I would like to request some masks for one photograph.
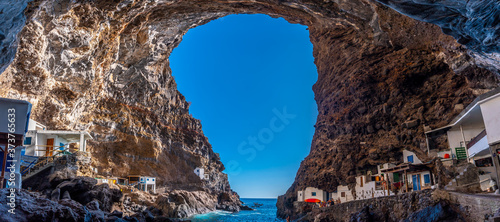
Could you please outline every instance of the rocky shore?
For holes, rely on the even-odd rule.
[[[217,210],[223,210],[237,213],[242,205],[236,193],[227,193],[215,194],[205,191],[197,191],[175,190],[156,194],[135,190],[130,192],[130,187],[104,184],[98,184],[95,179],[87,177],[76,177],[63,179],[55,178],[50,181],[51,187],[37,192],[30,192],[24,189],[16,190],[14,214],[5,213],[0,220],[12,222],[25,221],[151,221],[185,221],[177,218],[186,218],[198,214],[206,213]],[[7,203],[12,201],[8,198],[0,198],[0,212],[7,212],[10,208]],[[9,193],[8,189],[0,189],[0,195],[7,197]]]

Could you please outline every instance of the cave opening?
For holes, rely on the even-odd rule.
[[[191,104],[189,112],[203,123],[203,131],[208,138],[215,152],[219,153],[232,187],[242,197],[276,197],[284,193],[293,182],[301,161],[309,153],[318,111],[311,86],[317,81],[317,72],[312,52],[312,46],[306,26],[290,23],[281,18],[277,19],[261,14],[251,15],[241,14],[226,16],[190,30],[183,36],[183,40],[170,56],[170,66],[179,90]]]

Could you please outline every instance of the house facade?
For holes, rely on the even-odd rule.
[[[434,178],[430,177],[434,177],[429,169],[424,167],[424,168],[417,169],[413,170],[409,170],[407,173],[407,181],[410,188],[414,191],[416,191],[426,189],[430,189],[433,184]],[[403,153],[404,163],[410,164],[419,165],[423,164],[421,160],[416,156],[416,154],[410,151],[404,149]]]
[[[297,201],[301,202],[305,201],[309,199],[316,199],[320,201],[328,201],[330,198],[329,194],[327,192],[317,188],[311,187],[307,187],[306,189],[299,191],[298,192],[297,197]]]
[[[138,175],[130,175],[132,176],[128,176],[128,185],[134,186],[138,189],[142,191],[147,191],[145,192],[152,191],[154,194],[156,191],[156,178],[154,177]]]
[[[480,177],[481,189],[486,190],[496,183],[500,177],[499,173],[500,135],[500,87],[479,96],[446,126],[436,129],[426,131],[427,140],[438,137],[440,135],[446,135],[448,146],[438,153],[438,156],[445,160],[449,159],[455,162],[469,162],[474,164],[481,172]],[[435,149],[443,149],[443,147],[439,147],[428,142],[428,152],[432,154]],[[449,158],[444,157],[447,153]]]
[[[206,174],[204,170],[204,168],[198,167],[194,169],[194,173],[202,180],[209,180],[209,174]]]
[[[339,185],[337,188],[337,199],[335,200],[340,200],[341,204],[342,203],[350,201],[355,200],[354,196],[352,195],[352,191],[347,187],[349,186]]]
[[[93,138],[91,136],[87,131],[74,131],[52,130],[47,130],[47,127],[35,121],[30,119],[28,126],[28,131],[23,143],[26,148],[25,155],[38,157],[43,156],[52,156],[62,152],[86,151],[86,141]]]

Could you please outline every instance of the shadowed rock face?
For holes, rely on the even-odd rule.
[[[52,1],[34,0],[25,8],[26,24],[18,34],[18,47],[13,62],[0,76],[1,85],[0,96],[29,100],[33,105],[33,118],[55,129],[85,129],[92,132],[95,140],[89,143],[94,163],[101,173],[120,176],[130,173],[158,176],[161,184],[171,188],[206,189],[218,192],[230,190],[227,177],[222,171],[224,167],[203,134],[200,122],[189,115],[189,105],[178,91],[170,70],[168,56],[189,29],[227,15],[241,13],[263,13],[308,26],[318,73],[318,81],[313,87],[319,111],[310,153],[302,163],[294,182],[286,194],[278,199],[279,216],[289,215],[297,190],[310,185],[333,192],[340,183],[354,183],[354,177],[359,171],[370,169],[380,163],[399,159],[401,149],[406,148],[415,152],[424,160],[423,124],[433,127],[442,126],[461,110],[454,109],[456,103],[466,105],[477,95],[497,86],[498,81],[494,73],[477,65],[497,71],[498,58],[495,43],[497,33],[488,32],[471,34],[459,23],[449,22],[448,16],[454,9],[434,3],[432,19],[416,10],[418,3],[407,1],[388,1],[384,3],[416,18],[442,25],[445,31],[477,51],[470,56],[468,50],[434,25],[417,21],[375,2],[366,0],[338,1],[162,1],[158,0],[144,1]],[[196,166],[203,166],[210,175],[210,181],[203,182],[191,172]],[[489,24],[499,13],[481,14],[486,20],[482,27],[494,27],[499,24]],[[12,59],[6,54],[0,61],[4,66]],[[15,23],[9,30],[20,29],[23,23]],[[472,11],[463,11],[471,19],[476,17]],[[4,11],[19,6],[1,5]],[[479,25],[470,25],[475,30],[482,30]]]

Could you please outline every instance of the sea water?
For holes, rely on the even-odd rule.
[[[194,222],[240,222],[261,221],[277,221],[281,222],[286,220],[276,218],[276,212],[277,210],[276,205],[277,199],[261,199],[245,198],[241,198],[245,205],[256,210],[250,211],[241,211],[237,213],[233,213],[224,211],[218,211],[205,214],[196,215],[188,219]],[[253,207],[254,203],[264,204],[259,207]]]

